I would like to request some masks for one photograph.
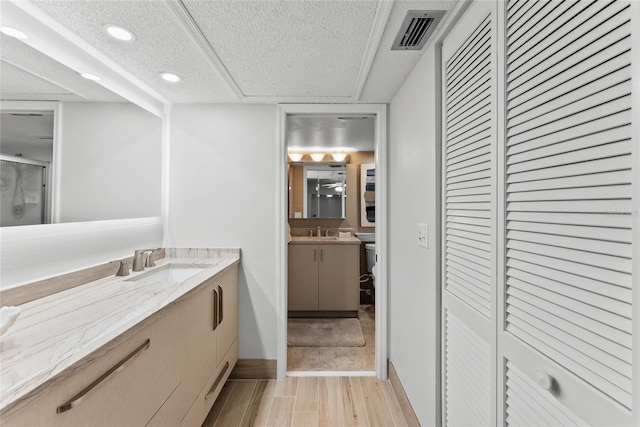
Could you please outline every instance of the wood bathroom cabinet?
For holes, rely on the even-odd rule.
[[[348,312],[352,315],[357,313],[359,296],[359,245],[322,243],[316,244],[302,244],[290,243],[289,247],[288,264],[288,312]]]
[[[166,425],[201,426],[235,364],[238,356],[238,267],[234,266],[209,279],[190,295],[163,310],[138,331],[118,338],[101,348],[78,366],[72,374],[52,384],[32,402],[3,418],[3,426],[23,425],[28,426],[143,426]]]

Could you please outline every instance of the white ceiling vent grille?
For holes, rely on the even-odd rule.
[[[437,26],[442,17],[446,13],[443,11],[429,11],[409,10],[394,41],[391,50],[420,50],[424,45]]]

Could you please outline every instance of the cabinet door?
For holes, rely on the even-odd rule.
[[[70,377],[44,391],[42,396],[15,414],[3,416],[2,426],[22,425],[27,426],[122,426],[145,425],[173,392],[180,382],[180,361],[183,356],[183,342],[180,338],[183,325],[174,308],[136,334],[110,348],[103,348],[91,356],[96,358],[88,362]]]
[[[288,310],[318,310],[318,262],[319,252],[318,245],[289,245],[288,256]]]
[[[217,312],[219,323],[216,328],[217,340],[217,364],[219,364],[238,335],[238,268],[236,267],[224,273],[216,283],[218,293],[219,305]]]
[[[352,311],[358,309],[359,286],[358,278],[359,260],[359,245],[332,245],[324,244],[319,246],[319,265],[318,306],[319,310],[340,311]]]

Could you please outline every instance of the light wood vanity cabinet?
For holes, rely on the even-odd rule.
[[[288,248],[288,311],[344,311],[357,312],[359,299],[359,244],[330,244],[326,243],[314,244],[305,243],[301,244],[291,243]]]
[[[132,336],[105,347],[63,381],[53,384],[34,401],[12,414],[3,415],[2,426],[122,426],[169,425],[200,426],[213,404],[237,360],[238,300],[238,267],[234,266],[206,283],[193,294],[166,309],[158,318]]]

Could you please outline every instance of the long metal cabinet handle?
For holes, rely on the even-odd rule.
[[[209,391],[207,393],[204,398],[205,400],[209,398],[214,392],[221,381],[224,375],[228,369],[229,367],[229,362],[227,361],[223,367],[222,371],[220,372]]]
[[[223,301],[224,303],[223,294],[223,290],[221,286],[218,286],[219,297],[218,320],[218,324],[221,324],[223,321]]]
[[[320,261],[323,262],[323,250],[321,247],[320,252]]]
[[[216,289],[213,289],[213,330],[214,332],[217,328],[218,324],[217,319],[218,321],[218,310],[219,298],[218,293]]]
[[[148,349],[150,345],[150,339],[148,339],[119,362],[73,397],[68,401],[57,408],[56,412],[61,413],[65,412],[79,405],[84,397],[93,389],[112,375],[124,369],[128,363],[129,363],[142,353],[142,351]]]
[[[314,249],[313,253],[314,255],[314,259],[313,257],[314,262],[317,261],[317,249]]]

